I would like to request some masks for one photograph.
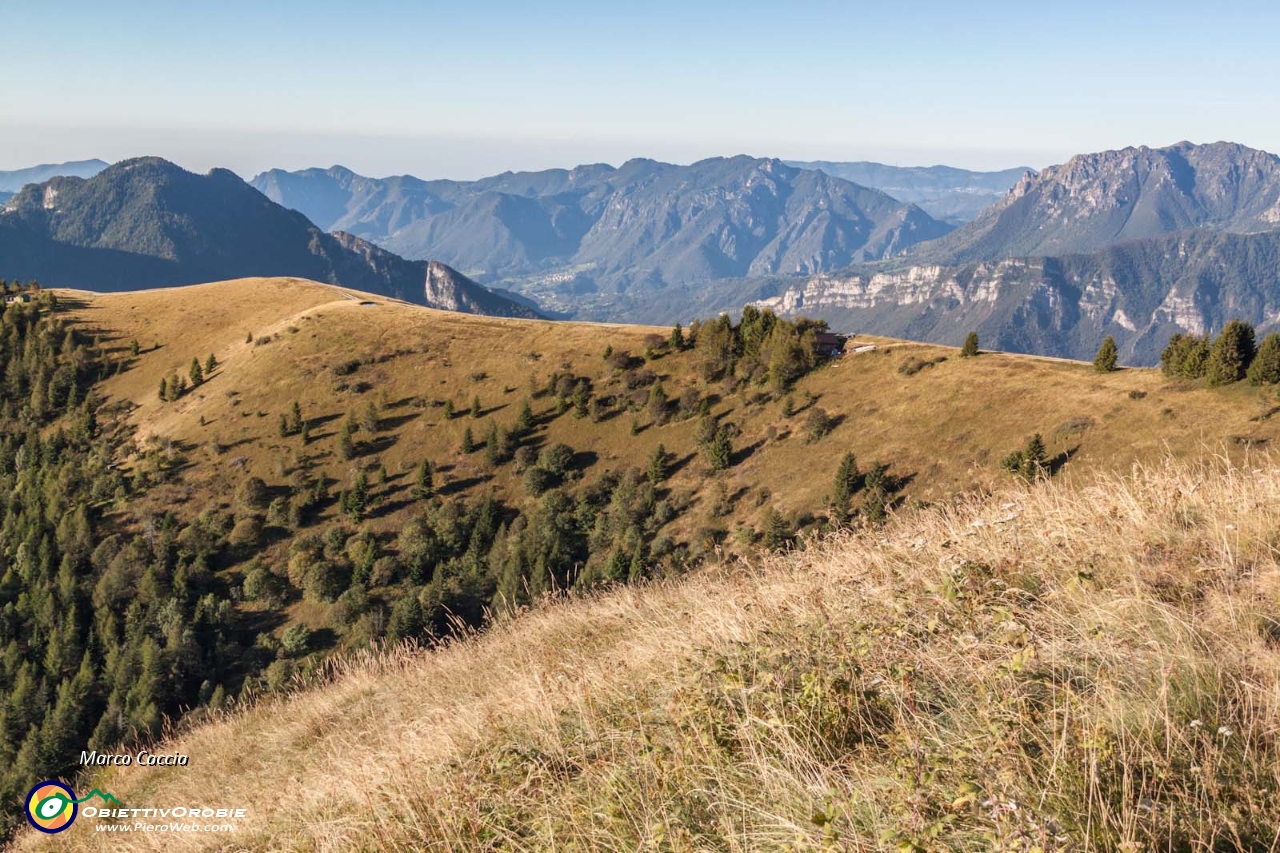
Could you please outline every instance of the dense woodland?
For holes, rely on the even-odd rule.
[[[279,690],[318,665],[328,649],[444,636],[460,626],[481,626],[489,611],[526,605],[549,593],[682,571],[731,533],[711,519],[694,542],[674,541],[662,528],[688,507],[688,495],[673,494],[665,482],[675,465],[702,465],[710,478],[737,463],[737,426],[712,412],[710,388],[776,396],[792,411],[791,385],[820,364],[813,337],[823,324],[785,320],[748,308],[737,325],[725,316],[652,341],[645,354],[606,351],[602,354],[623,393],[605,393],[584,376],[554,374],[505,428],[479,419],[480,400],[447,416],[475,419],[478,435],[465,431],[463,452],[484,453],[489,466],[514,466],[521,476],[525,498],[510,506],[480,488],[440,495],[429,458],[412,473],[413,512],[397,535],[375,535],[364,523],[378,514],[387,475],[377,455],[380,414],[374,406],[349,415],[333,441],[335,457],[351,462],[354,475],[342,484],[305,465],[277,484],[246,475],[219,510],[140,512],[147,490],[183,477],[182,449],[156,436],[139,446],[127,425],[128,401],[104,407],[95,395],[96,380],[131,366],[140,344],[113,340],[109,330],[84,329],[60,314],[56,296],[29,284],[30,301],[0,306],[0,612],[0,798],[16,804],[34,779],[73,776],[80,751],[144,744],[191,709],[224,707],[248,691]],[[658,449],[644,466],[596,472],[572,447],[533,440],[544,418],[601,418],[631,416],[634,430],[676,419],[697,419],[695,447]],[[882,519],[898,486],[883,464],[862,473],[850,453],[834,473],[829,506],[798,519],[770,510],[760,530],[738,528],[732,534],[757,547],[787,546],[801,529]],[[692,359],[707,391],[669,397],[647,362],[672,355]],[[220,369],[215,357],[193,354],[187,375],[157,376],[159,399],[172,403]],[[299,598],[327,605],[331,627],[323,632],[269,618]],[[296,407],[279,415],[279,434],[310,443],[310,426]],[[831,430],[828,417],[810,404],[805,426],[813,442]]]

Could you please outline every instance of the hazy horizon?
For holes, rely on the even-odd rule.
[[[766,3],[650,3],[641,11],[570,0],[534,6],[514,1],[468,6],[371,2],[355,10],[333,2],[257,4],[233,0],[211,7],[132,0],[111,6],[74,0],[58,4],[16,4],[0,9],[0,25],[12,45],[41,45],[48,59],[10,63],[0,97],[0,170],[73,159],[160,155],[198,172],[220,165],[247,177],[264,169],[342,164],[364,174],[455,178],[646,157],[680,163],[737,152],[791,159],[868,160],[903,165],[946,165],[983,170],[1052,164],[1078,153],[1136,145],[1224,139],[1280,151],[1280,96],[1271,85],[1280,67],[1268,40],[1280,22],[1280,9],[1261,3],[1234,4],[1206,16],[1196,3],[1077,4],[1069,16],[1010,2],[990,2],[977,9],[933,2],[918,4],[908,13],[872,5],[801,2],[782,12]],[[1231,43],[1232,63],[1218,62],[1205,43]]]

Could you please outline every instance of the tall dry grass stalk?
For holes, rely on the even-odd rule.
[[[190,767],[161,770],[124,769],[97,781],[128,804],[205,803],[249,808],[234,837],[133,835],[126,849],[368,851],[451,850],[1280,850],[1280,472],[1264,457],[1243,469],[1220,460],[1142,467],[1080,487],[1052,482],[899,516],[882,529],[837,536],[800,552],[704,571],[674,584],[621,589],[590,599],[550,603],[446,648],[348,663],[330,684],[220,719],[180,737],[170,747],[191,754]],[[123,842],[84,823],[57,839],[22,837],[17,847],[120,850]]]

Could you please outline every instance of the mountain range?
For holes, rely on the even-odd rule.
[[[340,167],[289,172],[275,170],[258,175],[251,183],[274,201],[303,213],[322,228],[346,230],[406,257],[439,259],[484,282],[500,281],[553,309],[592,319],[648,317],[656,293],[682,293],[716,279],[814,273],[893,256],[906,248],[951,230],[916,206],[816,170],[797,169],[775,159],[711,158],[685,167],[638,158],[618,167],[591,165],[565,170],[503,174],[475,182],[425,181],[406,176],[372,180]],[[670,307],[690,300],[677,294]]]
[[[1090,358],[1105,335],[1114,336],[1127,362],[1152,365],[1172,332],[1210,333],[1237,316],[1267,330],[1280,316],[1280,157],[1232,143],[1197,145],[1183,142],[1166,148],[1139,147],[1080,156],[1022,179],[1006,197],[972,222],[939,239],[912,248],[891,263],[771,283],[772,294],[759,301],[785,312],[811,312],[854,328],[957,344],[972,328],[997,349]]]
[[[991,172],[972,171],[943,165],[923,167],[901,167],[863,161],[785,161],[788,165],[806,169],[815,169],[857,184],[878,189],[899,200],[916,204],[935,218],[957,226],[977,217],[985,208],[1001,199],[1023,176],[1034,171],[1028,167],[1014,168]]]
[[[54,177],[62,176],[91,177],[106,168],[108,164],[101,160],[94,159],[83,161],[73,161],[57,164],[46,164],[10,171],[0,170],[0,204],[4,204],[25,185],[31,183],[42,183]]]
[[[109,164],[99,159],[72,161],[56,164],[46,164],[15,170],[6,171],[0,170],[0,192],[15,193],[27,184],[42,183],[54,177],[73,177],[90,178],[107,168]]]
[[[48,285],[111,291],[178,285],[266,274],[314,279],[435,307],[514,317],[538,316],[527,302],[493,293],[456,272],[404,259],[348,233],[325,233],[300,214],[273,203],[231,172],[220,168],[199,176],[158,158],[140,158],[119,162],[90,178],[56,177],[41,184],[28,184],[6,204],[0,216],[0,268]]]
[[[1239,316],[1266,331],[1280,323],[1280,157],[1241,145],[1181,143],[1163,148],[1138,147],[1080,155],[1036,173],[1025,171],[1005,196],[956,229],[916,206],[816,169],[748,157],[717,158],[682,167],[650,160],[501,175],[470,182],[364,177],[342,168],[265,172],[248,184],[224,169],[197,176],[156,158],[124,161],[91,178],[58,177],[23,188],[0,214],[0,270],[49,283],[114,291],[263,274],[306,277],[456,310],[526,317],[541,307],[559,317],[668,324],[756,303],[787,313],[816,315],[845,330],[957,343],[972,329],[992,348],[1088,359],[1106,335],[1116,338],[1125,363],[1153,364],[1172,332],[1208,333]],[[913,193],[969,182],[974,189],[996,186],[991,174],[917,170]],[[868,170],[882,182],[907,180],[872,164],[842,164]]]

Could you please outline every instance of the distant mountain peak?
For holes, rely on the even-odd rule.
[[[1055,255],[1096,251],[1110,245],[1198,228],[1227,233],[1251,233],[1275,227],[1280,221],[1280,157],[1235,143],[1194,144],[1182,142],[1164,147],[1134,146],[1078,155],[1018,181],[1005,198],[971,222],[939,240],[912,248],[912,258],[946,263],[991,260],[1007,257]]]
[[[429,305],[426,263],[406,260],[351,234],[326,234],[300,214],[275,204],[227,169],[214,169],[200,176],[159,157],[139,157],[119,162],[89,179],[55,177],[43,184],[29,185],[7,205],[0,223],[0,267],[48,285],[100,290],[130,290],[248,277],[282,276],[312,279]],[[442,308],[521,317],[538,316],[525,302],[509,299],[475,284],[458,283]]]

